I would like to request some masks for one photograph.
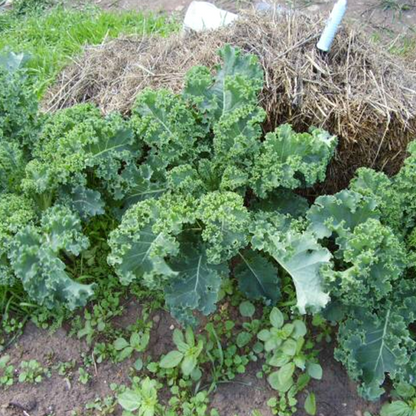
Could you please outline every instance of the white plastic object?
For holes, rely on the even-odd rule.
[[[330,49],[336,34],[339,26],[342,21],[346,11],[347,5],[347,0],[338,0],[336,4],[335,4],[328,21],[318,43],[317,48],[327,53]]]
[[[188,8],[184,20],[183,26],[185,30],[203,31],[216,29],[220,27],[228,25],[238,18],[238,15],[218,8],[214,5],[210,3],[202,1],[192,1]]]

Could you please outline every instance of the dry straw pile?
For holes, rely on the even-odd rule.
[[[215,32],[188,35],[184,38],[176,35],[168,39],[154,38],[127,38],[114,40],[97,47],[87,48],[84,55],[63,71],[58,82],[48,93],[44,105],[45,110],[52,111],[82,102],[94,102],[106,113],[116,110],[128,114],[137,94],[145,87],[157,88],[164,87],[180,92],[183,84],[184,74],[192,66],[201,64],[213,67],[218,62],[217,49],[227,42],[259,56],[265,71],[265,86],[260,100],[269,115],[264,127],[266,131],[283,122],[291,122],[297,130],[305,130],[311,125],[322,126],[340,138],[337,156],[329,168],[329,178],[323,186],[328,193],[346,185],[358,166],[366,166],[382,169],[391,174],[396,172],[406,154],[406,144],[416,137],[416,74],[406,68],[401,61],[369,43],[364,35],[348,25],[338,34],[330,54],[323,57],[314,47],[325,23],[301,14],[278,14],[262,15],[248,13],[234,25]]]

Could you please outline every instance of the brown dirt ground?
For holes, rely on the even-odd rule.
[[[91,355],[91,348],[83,341],[68,336],[69,324],[54,333],[38,328],[29,323],[20,339],[6,351],[11,357],[11,363],[17,368],[22,360],[36,359],[46,368],[52,368],[56,363],[76,360],[76,366],[69,383],[53,369],[51,378],[45,378],[40,384],[16,383],[10,389],[0,391],[0,416],[71,416],[71,411],[79,411],[78,415],[85,415],[85,405],[99,397],[103,398],[111,395],[110,383],[129,385],[129,372],[138,355],[118,364],[107,362],[91,366],[88,370],[92,377],[88,384],[83,385],[77,381],[77,370],[82,364],[81,354]],[[321,345],[320,360],[324,370],[323,380],[312,382],[308,390],[315,392],[317,399],[317,416],[363,416],[364,411],[376,411],[378,406],[367,403],[357,396],[355,383],[351,382],[342,366],[333,359],[333,346],[328,344]],[[251,416],[254,409],[259,410],[263,416],[273,416],[266,403],[269,398],[273,396],[273,391],[265,380],[257,379],[256,374],[260,369],[262,363],[253,363],[248,366],[246,373],[236,379],[236,383],[221,384],[211,396],[211,405],[218,410],[221,416]],[[151,316],[154,322],[150,344],[146,353],[151,355],[153,360],[172,349],[172,331],[176,323],[167,312],[159,311]],[[141,308],[133,301],[125,307],[123,315],[113,321],[113,325],[124,327],[133,323],[139,318]],[[299,409],[295,416],[308,416],[302,409],[305,394],[301,394]],[[121,407],[117,408],[111,415],[122,416]],[[102,415],[98,412],[89,414]]]

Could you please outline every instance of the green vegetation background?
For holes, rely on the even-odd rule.
[[[134,11],[116,12],[110,12],[88,5],[69,8],[61,4],[53,5],[47,0],[18,0],[11,11],[0,13],[0,53],[10,50],[16,53],[21,52],[29,53],[32,58],[29,64],[30,74],[36,93],[41,96],[45,90],[55,79],[60,70],[69,62],[71,58],[81,53],[84,45],[97,45],[109,38],[114,38],[124,34],[129,35],[134,34],[139,35],[156,34],[165,36],[178,28],[178,24],[162,15],[148,14]]]

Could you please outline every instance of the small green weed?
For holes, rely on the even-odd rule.
[[[22,318],[23,319],[10,318],[8,313],[6,309],[3,318],[0,322],[0,352],[4,350],[7,345],[11,344],[14,340],[20,336],[23,330],[24,325],[27,320],[27,316]],[[2,310],[1,305],[0,310]]]
[[[398,36],[388,46],[388,51],[395,55],[412,57],[415,51],[416,47],[416,34],[414,29],[408,33]]]
[[[10,355],[5,355],[1,357],[0,358],[0,385],[5,387],[9,387],[13,385],[14,383],[14,366],[10,364],[9,363],[10,359]]]
[[[167,412],[167,416],[175,416],[179,414],[186,416],[207,416],[209,401],[209,396],[207,391],[202,391],[191,397],[187,397],[186,393],[181,395],[181,390],[172,388],[171,391],[173,395],[169,402],[169,409]]]
[[[318,333],[316,336],[316,342],[319,343],[323,341],[324,340],[328,343],[332,341],[333,326],[319,314],[315,314],[312,319],[312,324],[317,330],[318,328]]]
[[[81,384],[86,385],[91,380],[91,376],[90,373],[86,370],[84,368],[80,367],[78,370],[78,380]]]
[[[53,368],[57,371],[58,375],[69,379],[72,378],[74,369],[75,369],[76,364],[76,360],[71,360],[73,361],[65,362],[60,362],[56,364],[55,364]]]
[[[198,360],[204,347],[203,339],[195,340],[195,336],[191,327],[188,327],[185,332],[185,336],[180,330],[175,329],[173,335],[173,340],[178,349],[170,352],[160,360],[160,368],[169,369],[177,367],[180,367],[181,371],[184,376],[191,376],[195,380],[199,380],[202,374],[198,364]]]
[[[118,396],[118,402],[122,407],[125,410],[131,415],[152,415],[156,416],[165,414],[162,406],[159,402],[158,396],[158,392],[161,387],[160,383],[147,377],[143,380],[136,378],[133,379],[133,387],[126,390]]]
[[[41,364],[36,360],[33,359],[28,361],[22,361],[20,365],[21,370],[18,379],[20,383],[38,383],[42,382],[45,376],[50,376],[50,372],[41,366]]]
[[[118,338],[114,341],[114,347],[117,352],[116,362],[120,362],[128,358],[135,352],[144,352],[149,344],[150,336],[149,332],[145,333],[139,332],[133,332],[128,340],[122,337]]]
[[[117,356],[117,352],[114,347],[113,344],[109,343],[101,342],[96,342],[94,345],[93,351],[93,355],[95,360],[97,364],[99,364],[113,357]]]
[[[117,404],[117,399],[112,396],[107,396],[103,398],[97,398],[92,402],[86,404],[85,408],[86,412],[85,411],[84,416],[109,416],[114,415]]]
[[[85,338],[88,344],[91,345],[94,338],[101,334],[111,336],[113,331],[110,321],[114,318],[121,315],[124,309],[120,305],[120,297],[121,293],[115,292],[107,294],[106,298],[103,299],[93,306],[92,312],[85,310],[84,313],[84,323],[79,316],[74,319],[71,334],[76,333],[78,338]]]
[[[62,323],[71,315],[68,311],[62,308],[60,309],[51,310],[45,307],[41,306],[32,305],[33,309],[30,315],[30,320],[39,328],[43,329],[47,329],[53,332],[62,326]]]

